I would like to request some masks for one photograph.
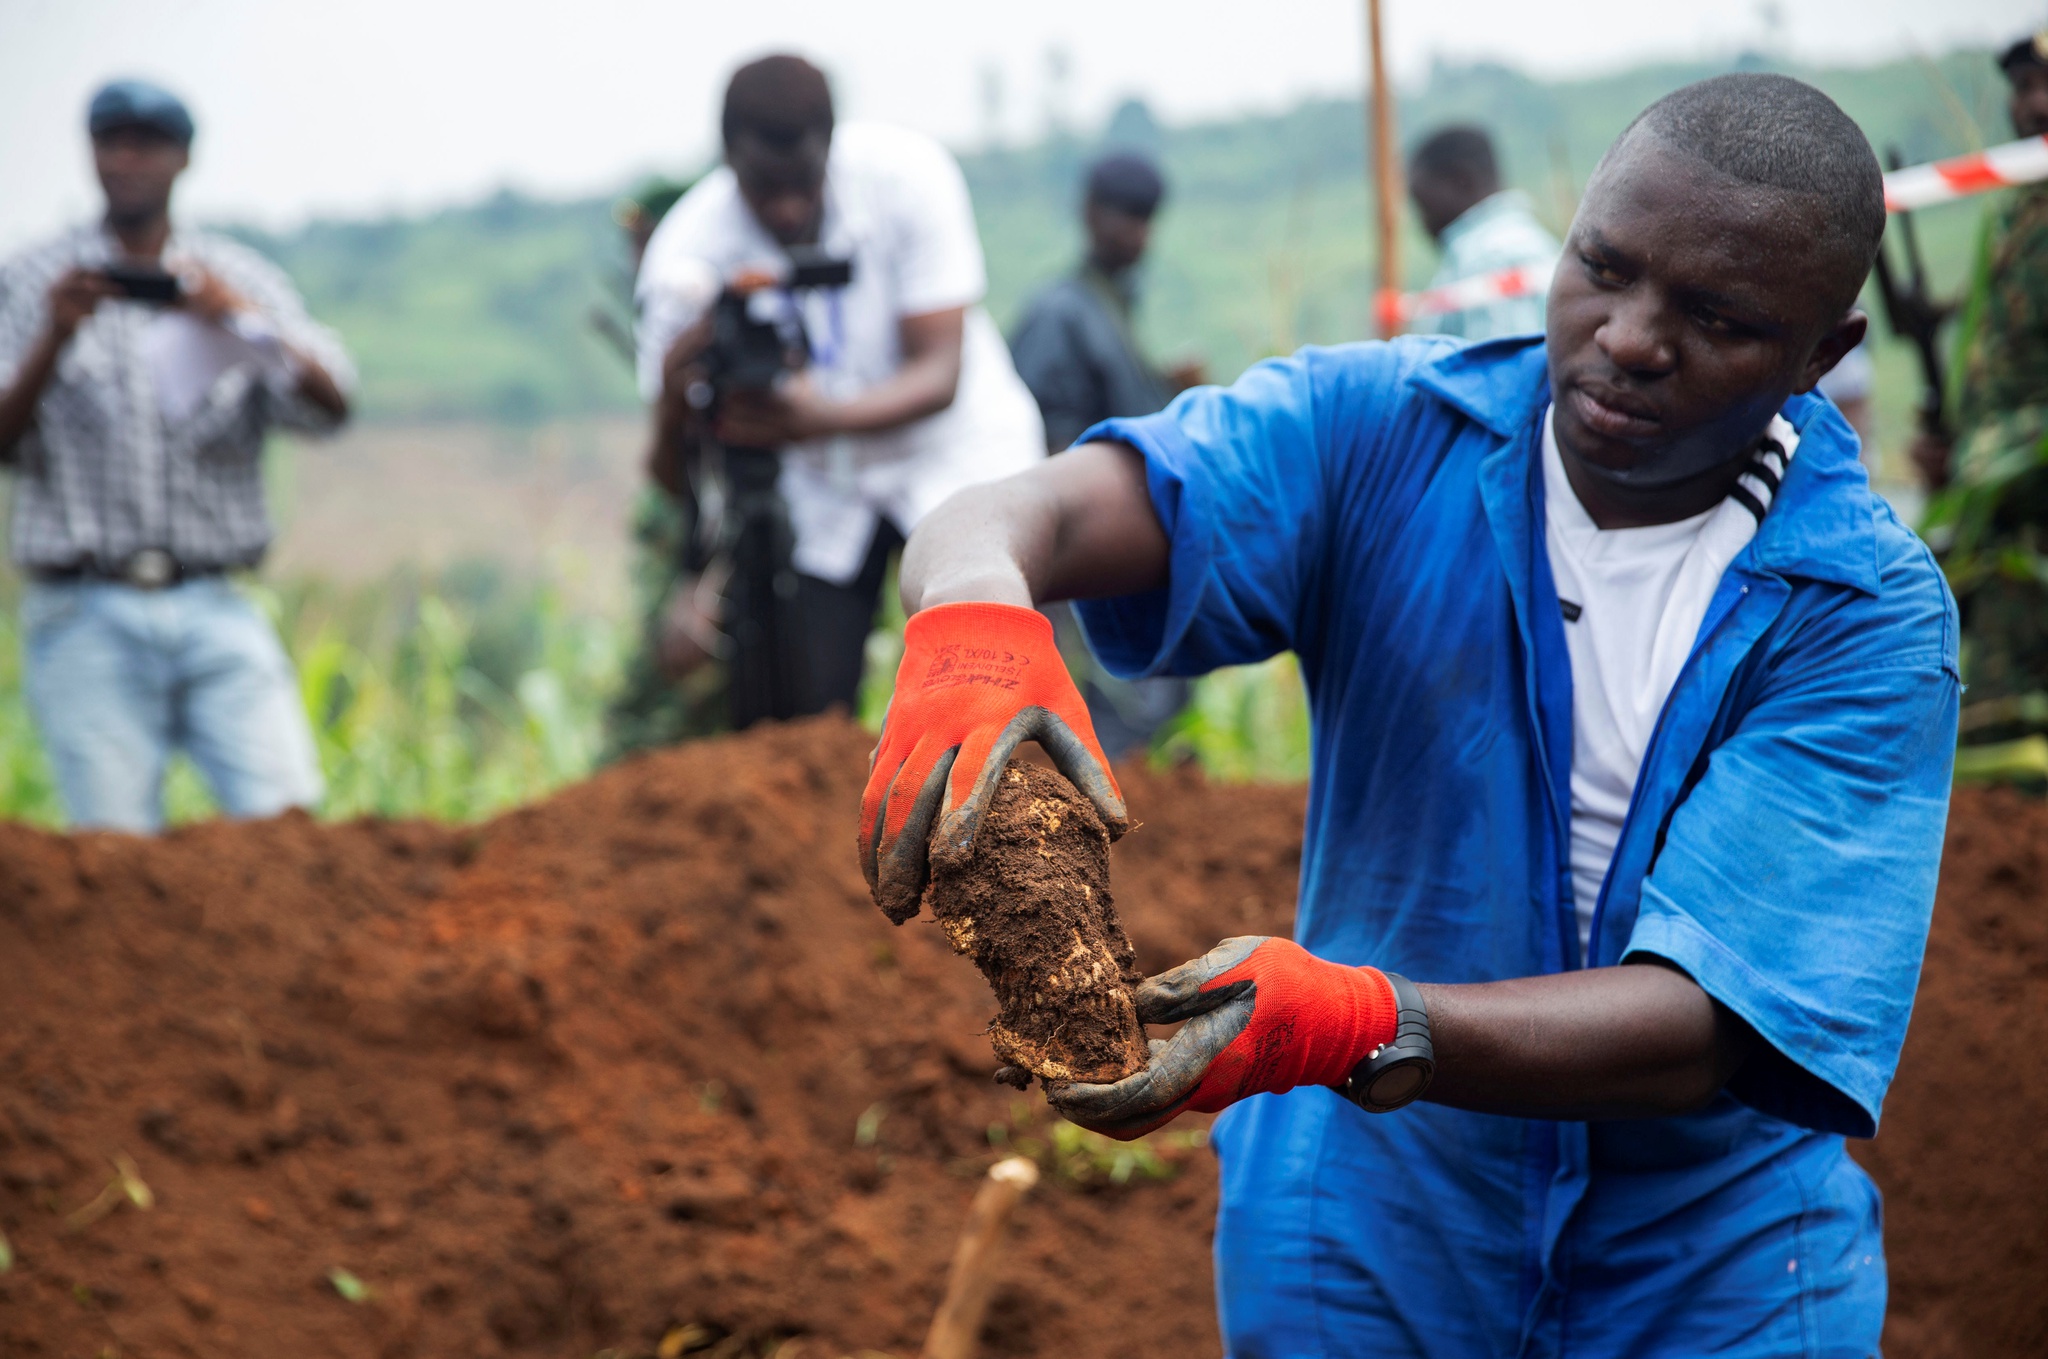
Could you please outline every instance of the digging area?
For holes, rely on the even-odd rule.
[[[995,1055],[1003,1064],[1049,1081],[1113,1082],[1144,1068],[1148,1044],[1131,993],[1142,977],[1112,901],[1109,878],[1110,838],[1092,805],[1065,778],[1049,768],[1013,761],[1005,768],[965,861],[936,866],[924,900],[957,952],[972,958],[992,989],[1001,1009],[988,1028]],[[1006,1071],[1004,1077],[1022,1086],[1028,1079]]]
[[[2048,804],[2008,791],[1959,790],[1953,804],[1932,934],[1901,1066],[1886,1103],[1878,1139],[1851,1149],[1883,1188],[1891,1300],[1884,1350],[1886,1359],[2004,1359],[2048,1355],[2048,1125]]]
[[[929,919],[893,929],[869,903],[851,843],[869,739],[829,719],[678,750],[613,770],[543,804],[474,828],[284,820],[194,828],[157,841],[0,829],[0,1222],[17,1258],[0,1277],[0,1354],[25,1357],[548,1356],[774,1353],[793,1359],[916,1352],[991,1143],[1050,1142],[1041,1103],[991,1083],[990,991]],[[1858,1152],[1886,1187],[1894,1305],[1889,1359],[2048,1353],[2048,939],[2048,808],[2012,796],[1959,795],[1922,996],[1881,1139]],[[1216,1354],[1208,1249],[1216,1176],[1206,1153],[1188,1152],[1171,1180],[1047,1182],[1021,1207],[983,1352],[1068,1358]],[[1146,826],[1113,849],[1117,910],[1146,972],[1192,957],[1222,937],[1285,929],[1295,888],[1302,793],[1292,788],[1210,788],[1192,775],[1129,770],[1122,786]],[[118,1157],[154,1201],[137,1208]]]

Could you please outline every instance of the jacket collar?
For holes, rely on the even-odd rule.
[[[1800,435],[1800,443],[1785,480],[1753,542],[1736,564],[1769,573],[1825,581],[1877,594],[1879,586],[1874,500],[1857,454],[1856,436],[1832,404],[1815,393],[1791,397],[1782,412]],[[1541,336],[1516,336],[1453,349],[1422,365],[1410,379],[1500,438],[1510,441],[1542,413],[1549,401],[1547,354]]]

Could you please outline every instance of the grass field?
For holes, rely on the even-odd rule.
[[[570,612],[550,587],[514,584],[488,569],[464,568],[427,582],[401,573],[378,585],[344,588],[304,582],[278,588],[246,587],[277,623],[294,657],[328,789],[322,813],[336,819],[368,814],[472,820],[529,800],[589,773],[597,750],[603,705],[619,663],[619,629],[597,616]],[[0,817],[54,826],[62,823],[61,807],[21,693],[16,611],[10,598],[0,609]],[[213,803],[195,769],[180,759],[165,788],[168,813],[177,824],[213,815]]]
[[[604,707],[618,674],[627,632],[604,615],[570,608],[558,588],[471,562],[426,579],[402,570],[372,584],[347,587],[311,581],[245,587],[276,622],[295,660],[328,789],[321,815],[337,819],[368,815],[469,821],[531,800],[590,773],[601,744]],[[1291,657],[1222,673],[1203,680],[1188,711],[1161,737],[1155,753],[1160,760],[1195,759],[1220,778],[1299,779],[1307,772],[1307,713]],[[16,601],[0,588],[0,817],[57,827],[62,808],[22,697]],[[860,714],[871,729],[878,728],[897,654],[899,618],[870,640],[871,676]],[[195,769],[179,759],[165,789],[170,819],[183,824],[212,815],[215,807]]]

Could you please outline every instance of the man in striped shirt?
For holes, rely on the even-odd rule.
[[[1539,282],[1527,293],[1417,318],[1415,333],[1443,333],[1471,340],[1540,332],[1544,324],[1545,291],[1560,250],[1557,240],[1538,222],[1527,194],[1502,186],[1492,139],[1480,128],[1460,125],[1444,128],[1426,137],[1411,154],[1408,169],[1409,191],[1424,225],[1440,251],[1440,264],[1429,285],[1432,290],[1515,267],[1529,270]]]
[[[11,553],[28,580],[22,611],[27,694],[73,823],[147,832],[161,823],[161,777],[173,750],[189,753],[229,815],[265,815],[318,801],[322,784],[292,668],[271,626],[226,578],[259,562],[271,537],[260,471],[265,433],[278,425],[325,432],[345,419],[351,368],[336,338],[310,320],[287,278],[249,248],[219,236],[172,228],[171,191],[187,164],[194,122],[175,95],[139,81],[116,81],[94,96],[87,121],[106,214],[0,266],[0,462],[14,472]]]

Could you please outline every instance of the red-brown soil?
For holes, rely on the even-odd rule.
[[[869,742],[848,724],[822,720],[657,755],[478,828],[281,821],[197,827],[156,841],[0,829],[0,1222],[18,1258],[0,1278],[0,1355],[65,1357],[627,1355],[730,1336],[706,1352],[806,1358],[916,1351],[997,1124],[1033,1121],[1043,1108],[991,1083],[990,992],[928,918],[894,930],[869,903],[850,840]],[[1886,1353],[1896,1359],[2048,1353],[2048,947],[2048,808],[2005,795],[1959,795],[1920,1007],[1880,1140],[1860,1153],[1886,1187],[1895,1307]],[[1208,1250],[1214,1166],[1194,1153],[1172,1181],[1042,1186],[1021,1209],[984,1353],[1082,1358],[1216,1353]],[[1122,771],[1123,789],[1146,825],[1114,848],[1117,909],[1146,971],[1191,957],[1225,935],[1285,929],[1298,865],[1299,789],[1208,787],[1193,775]],[[128,1157],[156,1200],[66,1227],[115,1177],[114,1157]],[[367,1301],[346,1302],[329,1277],[340,1268],[370,1288]]]
[[[781,1359],[917,1351],[980,1173],[995,1159],[986,1130],[1040,1103],[991,1083],[990,992],[929,919],[892,928],[869,901],[852,842],[870,740],[848,723],[820,721],[649,757],[479,828],[305,820],[197,827],[154,841],[0,828],[0,1222],[19,1258],[0,1279],[0,1355],[26,1356],[409,1356],[650,1354],[677,1327],[744,1338],[810,1337]],[[1021,1207],[985,1353],[1085,1357],[1215,1353],[1208,1243],[1215,1174],[1201,1153],[1178,1179],[1083,1191],[1048,1182]],[[1302,809],[1299,789],[1212,791],[1192,777],[1125,773],[1127,795],[1186,840],[1144,830],[1118,852],[1118,897],[1145,966],[1160,968],[1290,911]],[[153,1210],[124,1207],[74,1232],[64,1216],[96,1198],[125,1152],[156,1196]],[[354,1306],[329,1281],[339,1267],[374,1291]]]
[[[1888,1096],[1878,1138],[1851,1148],[1883,1187],[1891,1299],[1884,1351],[1888,1359],[2031,1359],[2048,1354],[2048,804],[2010,791],[1958,790],[1953,806],[1932,933],[1901,1068]]]

